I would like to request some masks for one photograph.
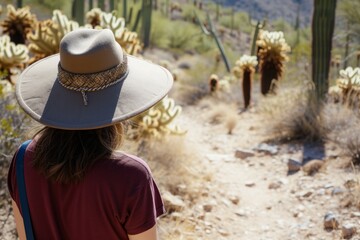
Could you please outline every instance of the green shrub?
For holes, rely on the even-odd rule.
[[[15,99],[14,87],[4,80],[0,80],[0,111],[2,114],[0,121],[0,151],[1,155],[6,156],[11,155],[14,151],[18,145],[21,139],[21,134],[23,130],[23,123],[25,116],[23,112],[19,108]]]
[[[233,28],[233,30],[239,30],[244,33],[250,34],[251,33],[253,28],[249,22],[249,17],[247,13],[245,12],[235,12],[234,16],[233,27],[232,24],[232,19],[231,12],[229,12],[229,13],[221,17],[219,20],[220,25],[230,29]]]

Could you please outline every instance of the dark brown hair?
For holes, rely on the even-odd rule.
[[[45,175],[49,179],[61,183],[70,183],[80,181],[84,176],[89,168],[98,160],[104,158],[109,157],[116,148],[119,147],[122,141],[123,130],[123,126],[120,122],[114,125],[102,128],[90,130],[65,130],[48,127],[42,128],[35,136],[37,140],[33,162],[33,166]]]

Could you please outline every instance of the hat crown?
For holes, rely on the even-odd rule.
[[[72,73],[85,74],[101,72],[112,68],[118,65],[124,61],[124,55],[121,46],[116,41],[112,32],[108,29],[103,30],[85,29],[81,29],[68,33],[60,43],[60,64],[63,69]]]

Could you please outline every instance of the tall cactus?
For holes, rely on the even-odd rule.
[[[110,0],[109,2],[110,12],[117,9],[115,9],[116,5],[116,1],[114,0]],[[127,0],[123,0],[125,1]]]
[[[82,0],[74,0],[72,8],[72,18],[76,20],[80,25],[83,25],[84,23],[84,15],[85,17],[84,8],[84,1]]]
[[[323,100],[328,90],[329,82],[328,82],[330,62],[331,58],[332,40],[334,29],[335,20],[336,0],[314,0],[314,7],[312,25],[312,79],[315,85],[316,95],[318,100]]]
[[[258,37],[260,30],[264,28],[266,23],[266,20],[261,21],[257,21],[256,24],[252,23],[251,19],[250,21],[250,24],[255,27],[253,38],[251,49],[250,55],[253,56],[258,55],[255,53],[256,49],[256,42],[258,39]]]
[[[143,39],[144,47],[145,48],[149,47],[150,43],[151,22],[152,16],[152,0],[143,0],[142,3],[142,35]]]
[[[252,83],[253,79],[253,75],[255,71],[255,68],[258,63],[256,56],[252,56],[244,55],[237,61],[236,60],[235,66],[233,70],[235,77],[240,78],[242,77],[242,87],[244,103],[244,109],[246,109],[250,106],[251,96]]]
[[[20,0],[15,1],[17,2],[16,6],[18,7],[16,8],[22,8],[23,4],[23,2],[24,1]]]
[[[222,57],[227,70],[229,73],[231,70],[231,68],[228,60],[226,56],[225,51],[220,39],[218,38],[214,25],[208,13],[207,15],[207,19],[209,28],[206,28],[201,22],[196,12],[194,12],[195,14],[196,20],[204,34],[212,36],[215,40]]]
[[[128,23],[127,14],[127,0],[123,0],[123,18],[124,18],[126,23]]]
[[[97,1],[98,7],[99,8],[104,11],[105,9],[105,4],[104,0],[99,0]]]

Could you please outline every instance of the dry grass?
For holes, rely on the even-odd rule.
[[[358,110],[354,110],[343,105],[330,103],[325,106],[323,113],[325,126],[326,126],[328,134],[327,133],[327,138],[342,147],[346,154],[352,158],[352,162],[356,165],[360,165],[360,117]]]
[[[314,97],[312,96],[311,85],[304,84],[303,86],[298,86],[291,88],[284,89],[276,95],[269,95],[260,100],[259,107],[259,112],[264,116],[264,129],[271,140],[272,139],[283,141],[296,140],[298,139],[314,141],[323,139],[326,133],[323,123],[323,117],[320,110],[320,105],[316,104]]]
[[[232,134],[234,130],[237,125],[238,119],[238,112],[237,108],[235,104],[231,104],[219,103],[218,102],[216,98],[209,97],[209,98],[202,100],[200,104],[201,108],[209,109],[208,110],[207,119],[210,124],[215,124],[213,125],[222,124],[224,125],[226,129],[228,134]]]
[[[127,151],[138,155],[147,161],[158,185],[161,193],[168,192],[182,200],[186,207],[180,210],[175,210],[170,206],[164,206],[168,211],[167,215],[159,221],[159,225],[160,235],[165,239],[192,239],[193,233],[197,224],[196,221],[196,212],[194,208],[203,197],[206,190],[205,186],[211,182],[213,174],[203,163],[197,153],[199,151],[192,145],[190,145],[185,136],[169,136],[159,140],[147,140],[140,143],[126,142],[123,149]]]
[[[238,120],[238,115],[236,111],[231,111],[227,113],[227,116],[225,122],[226,127],[228,131],[228,134],[232,134],[237,124]]]
[[[191,185],[194,184],[194,178],[201,178],[202,173],[199,173],[198,169],[203,169],[203,166],[198,166],[202,164],[194,148],[193,150],[186,141],[186,136],[170,136],[170,135],[158,140],[146,141],[145,145],[138,154],[143,156],[148,162],[159,184],[175,195],[180,195],[184,194],[179,189],[179,185],[186,185],[189,191],[191,192]]]

